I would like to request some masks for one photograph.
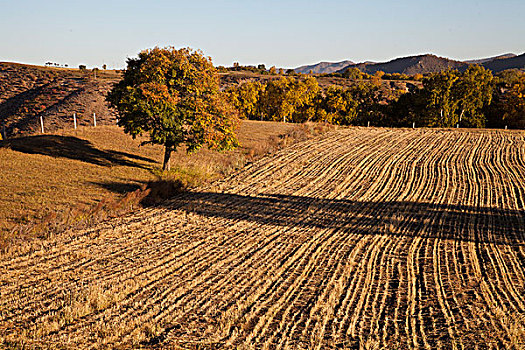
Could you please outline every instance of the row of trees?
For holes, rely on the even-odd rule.
[[[293,77],[286,76],[266,83],[256,82],[247,82],[235,87],[230,87],[227,91],[230,100],[244,118],[251,119],[291,122],[320,121],[343,125],[350,125],[367,116],[374,111],[374,107],[378,104],[379,90],[377,86],[369,83],[358,83],[350,88],[344,88],[337,86],[331,86],[323,91],[314,77],[308,76]]]
[[[471,66],[463,73],[450,70],[433,74],[423,79],[423,88],[403,95],[391,105],[390,115],[391,123],[395,125],[406,125],[414,122],[420,125],[436,127],[452,127],[458,125],[468,127],[484,127],[486,122],[485,110],[491,104],[494,86],[492,73],[480,66]]]
[[[399,98],[389,101],[378,84],[373,81],[355,81],[349,89],[334,85],[322,90],[315,78],[310,76],[287,76],[265,83],[254,81],[231,87],[227,90],[230,100],[244,118],[293,122],[320,121],[343,125],[365,125],[369,123],[379,126],[410,126],[414,123],[419,126],[440,127],[482,127],[486,126],[499,127],[506,125],[510,127],[524,127],[524,98],[525,78],[524,74],[513,75],[511,83],[508,78],[494,77],[491,72],[480,66],[472,66],[462,73],[452,70],[432,74],[422,79],[422,88],[401,94]]]
[[[265,64],[260,64],[256,66],[248,65],[241,65],[237,62],[234,62],[232,67],[228,67],[220,66],[217,67],[217,71],[221,73],[226,73],[234,71],[239,71],[250,72],[263,75],[297,75],[293,69],[287,69],[286,71],[282,68],[277,69],[274,65],[268,69],[266,68]]]

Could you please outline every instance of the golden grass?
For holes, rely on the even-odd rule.
[[[14,239],[25,239],[33,235],[44,235],[52,231],[59,231],[79,221],[89,221],[96,216],[103,219],[110,210],[114,216],[133,209],[151,190],[156,197],[164,198],[162,191],[172,194],[178,185],[191,187],[220,178],[243,166],[247,162],[292,142],[326,130],[327,126],[314,124],[301,126],[272,122],[244,121],[239,130],[240,149],[222,153],[203,149],[193,154],[187,154],[184,149],[179,149],[172,157],[172,172],[163,174],[160,170],[163,150],[159,145],[140,145],[146,138],[133,139],[116,126],[106,126],[94,128],[80,128],[76,130],[65,130],[55,134],[35,135],[25,138],[9,140],[0,143],[0,181],[2,188],[0,195],[0,245],[7,245],[6,241]],[[164,182],[145,193],[146,187],[158,181]]]

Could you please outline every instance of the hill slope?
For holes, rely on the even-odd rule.
[[[523,169],[525,136],[519,132],[348,128],[296,145],[254,163],[228,179],[174,198],[163,206],[146,209],[75,234],[74,239],[56,237],[48,246],[24,255],[1,259],[0,340],[14,348],[180,348],[241,349],[249,348],[314,349],[354,348],[406,349],[418,344],[425,348],[481,348],[518,349],[525,340],[525,255],[523,215],[525,199],[525,173]]]
[[[516,54],[512,53],[507,53],[509,54],[504,54],[492,57],[479,59],[469,60],[464,61],[465,63],[474,64],[482,64],[490,62],[495,60],[504,59],[515,57],[517,56]]]
[[[388,62],[382,63],[364,63],[351,65],[339,71],[342,72],[348,68],[357,68],[366,73],[373,74],[377,71],[382,71],[386,73],[398,73],[410,75],[438,72],[448,69],[457,69],[461,71],[466,70],[469,64],[463,62],[451,60],[449,59],[429,54],[424,54],[426,55],[413,56],[398,58]]]
[[[97,80],[93,78],[93,73],[87,71],[83,72],[74,69],[50,68],[2,62],[0,66],[0,126],[4,125],[8,135],[32,133],[40,129],[39,117],[42,116],[44,120],[45,130],[51,132],[67,127],[73,127],[73,113],[76,113],[78,125],[92,125],[94,112],[97,116],[97,124],[102,125],[115,124],[116,113],[109,109],[105,99],[105,94],[110,90],[113,83],[119,79],[119,74],[114,71],[99,71]]]
[[[508,69],[520,69],[525,70],[525,53],[518,56],[507,58],[499,59],[487,62],[483,64],[484,67],[493,71],[493,72],[497,72],[502,71]]]
[[[307,74],[311,71],[313,74],[332,73],[354,64],[354,62],[347,60],[339,62],[334,63],[326,62],[321,62],[316,64],[303,66],[295,68],[294,71],[297,73]]]

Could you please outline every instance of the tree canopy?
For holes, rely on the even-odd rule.
[[[472,65],[463,73],[453,70],[449,70],[437,73],[431,74],[423,79],[423,87],[413,92],[402,95],[390,108],[391,115],[390,120],[396,120],[393,124],[406,125],[415,122],[419,125],[439,127],[453,127],[457,125],[468,127],[484,127],[486,120],[484,109],[492,102],[493,88],[493,77],[491,72],[480,66]]]
[[[381,71],[372,78],[363,74],[364,79],[350,79],[343,81],[344,85],[319,85],[316,77],[301,74],[257,81],[251,80],[229,87],[227,91],[233,104],[244,118],[266,120],[294,122],[315,121],[343,125],[397,126],[408,127],[414,125],[432,127],[481,127],[485,126],[519,128],[525,127],[524,97],[525,74],[517,71],[499,73],[495,79],[489,70],[477,65],[471,65],[463,72],[451,70],[428,74],[424,77],[416,77],[422,81],[416,84],[412,81],[380,81],[386,77],[396,80],[408,78],[400,74],[382,75]],[[346,71],[347,76],[357,77],[359,70],[352,68]]]
[[[170,155],[182,144],[186,145],[188,153],[205,146],[220,150],[230,149],[238,146],[235,131],[238,125],[238,118],[235,109],[230,106],[219,89],[219,82],[216,71],[210,58],[206,57],[199,51],[195,51],[189,48],[176,49],[172,47],[156,48],[140,51],[138,58],[129,58],[123,78],[108,95],[107,99],[118,112],[118,125],[123,127],[125,132],[135,137],[143,133],[149,133],[149,143],[165,145],[163,169],[169,170]]]

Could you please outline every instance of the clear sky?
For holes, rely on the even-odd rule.
[[[357,1],[345,0],[303,1],[296,0],[266,1],[244,0],[188,0],[184,1],[128,0],[54,1],[0,0],[0,61],[11,61],[43,65],[47,61],[66,63],[72,68],[84,63],[89,67],[101,66],[104,62],[111,68],[123,68],[127,57],[133,57],[142,49],[158,46],[192,47],[200,49],[213,60],[214,64],[230,66],[234,62],[291,68],[321,61],[386,61],[393,58],[416,54],[429,53],[456,59],[482,58],[509,52],[520,54],[525,52],[525,0],[433,0],[363,0]]]

